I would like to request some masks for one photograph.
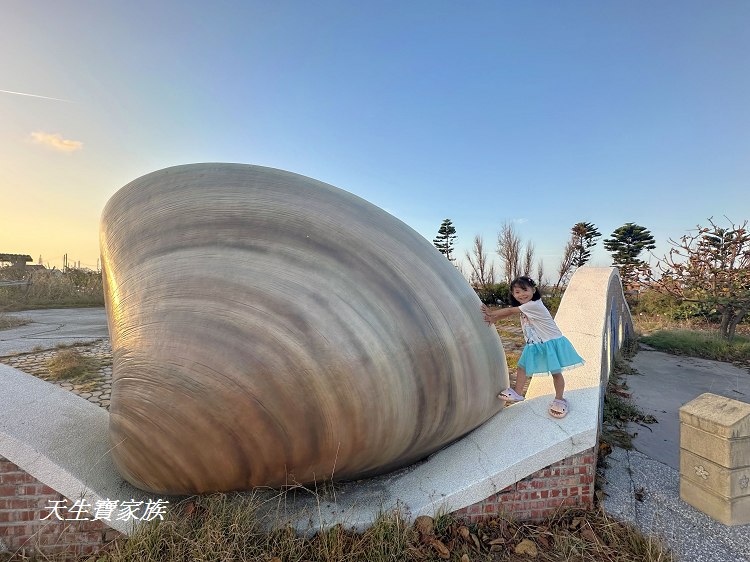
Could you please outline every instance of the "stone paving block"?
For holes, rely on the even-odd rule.
[[[680,408],[680,498],[726,525],[738,525],[750,523],[750,404],[709,393],[705,393]]]

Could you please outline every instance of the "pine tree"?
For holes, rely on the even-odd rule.
[[[440,226],[437,237],[433,241],[433,243],[440,253],[444,254],[450,262],[454,261],[452,254],[454,250],[453,245],[454,241],[457,237],[456,234],[456,230],[450,219],[444,219]]]
[[[584,265],[590,258],[590,250],[596,243],[595,239],[601,236],[600,232],[596,228],[592,223],[584,222],[578,222],[571,229],[571,237],[564,248],[563,255],[558,270],[558,279],[552,292],[559,295],[567,284],[571,276],[576,269]]]
[[[601,234],[596,228],[594,224],[586,222],[579,222],[573,226],[571,230],[574,247],[573,261],[572,265],[577,268],[582,266],[590,259],[591,253],[591,249],[596,243],[596,238],[600,238]]]
[[[611,234],[612,238],[604,240],[604,248],[613,255],[613,265],[618,267],[624,286],[632,288],[637,284],[642,277],[648,275],[649,265],[638,257],[643,250],[650,250],[655,248],[654,239],[649,230],[642,226],[632,223],[626,223]]]

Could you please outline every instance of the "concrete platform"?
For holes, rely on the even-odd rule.
[[[0,363],[0,454],[39,480],[69,498],[77,499],[84,498],[92,505],[101,500],[148,500],[147,494],[124,481],[117,472],[109,454],[111,447],[108,432],[109,415],[107,411],[66,390]],[[126,534],[132,530],[132,523],[113,519],[107,524]]]
[[[555,319],[587,364],[566,374],[566,394],[571,412],[562,420],[553,419],[547,412],[553,393],[551,377],[534,377],[524,401],[504,410],[473,432],[418,464],[381,477],[340,486],[334,501],[326,501],[300,493],[296,501],[286,501],[287,514],[300,530],[319,530],[341,523],[360,529],[370,525],[383,510],[400,509],[411,516],[456,510],[474,504],[541,469],[596,445],[602,389],[624,322],[629,326],[630,320],[617,275],[612,268],[581,268],[575,274]],[[115,471],[108,454],[107,412],[77,396],[4,365],[0,372],[0,454],[67,496],[77,497],[85,486],[93,496],[122,500],[139,493],[126,485]],[[98,339],[107,335],[103,309],[72,309],[27,313],[35,322],[21,328],[0,332],[0,353],[18,352],[62,341]]]

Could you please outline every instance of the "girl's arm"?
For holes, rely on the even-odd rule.
[[[512,307],[500,309],[492,311],[489,310],[486,305],[482,304],[481,309],[484,317],[484,321],[491,325],[496,321],[505,318],[509,317],[520,312],[519,307]]]

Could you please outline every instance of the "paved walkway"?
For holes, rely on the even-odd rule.
[[[20,327],[6,330],[0,330],[0,357],[20,353],[25,353],[55,348],[58,345],[70,345],[76,343],[89,343],[101,339],[108,339],[109,335],[104,307],[97,308],[59,309],[36,310],[12,313],[12,316],[29,319],[31,323]]]
[[[750,372],[729,363],[667,354],[642,345],[641,351],[631,360],[631,366],[640,374],[627,377],[627,382],[634,402],[647,414],[653,415],[659,423],[646,426],[632,425],[629,431],[638,433],[634,442],[636,450],[679,471],[679,407],[707,392],[750,403]]]
[[[646,426],[631,424],[627,431],[637,434],[633,440],[634,451],[615,449],[607,459],[604,509],[612,515],[633,523],[645,533],[663,537],[676,554],[678,562],[734,562],[750,559],[750,525],[728,527],[715,521],[679,498],[679,408],[706,391],[750,403],[750,373],[746,370],[721,362],[664,354],[644,346],[630,363],[639,373],[625,377],[634,402],[646,413],[654,416],[659,423]]]

